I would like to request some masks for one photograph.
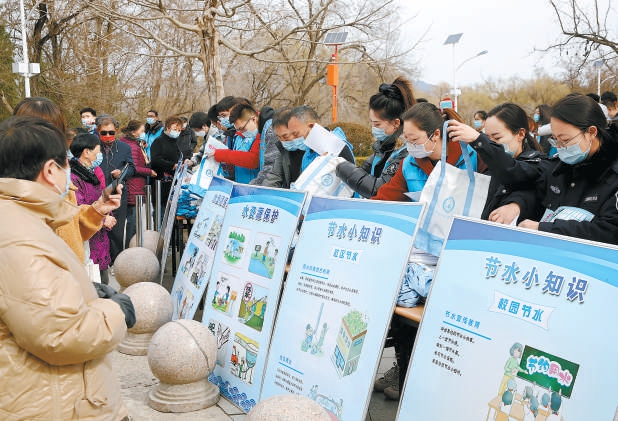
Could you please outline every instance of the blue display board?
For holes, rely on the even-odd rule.
[[[281,393],[293,393],[309,396],[328,410],[333,419],[356,421],[364,419],[385,338],[393,312],[403,273],[423,208],[420,204],[313,197],[310,203],[296,247],[281,302],[267,367],[261,399]]]
[[[617,412],[618,398],[612,383],[618,372],[618,360],[615,356],[615,339],[618,332],[618,247],[460,218],[455,218],[447,241],[442,252],[415,346],[402,397],[398,416],[399,420],[455,419],[478,420],[612,420]]]
[[[214,177],[211,182],[209,188],[205,194],[192,228],[180,262],[171,294],[174,301],[174,308],[173,319],[193,319],[198,305],[207,287],[213,265],[216,250],[219,240],[225,214],[234,183],[222,178]],[[215,332],[219,341],[222,337],[222,332]]]
[[[219,348],[216,367],[209,380],[219,386],[221,393],[246,411],[250,410],[259,400],[264,369],[287,261],[290,244],[295,233],[306,196],[304,192],[259,187],[240,184],[235,184],[230,197],[222,227],[206,296],[202,321],[216,335]]]

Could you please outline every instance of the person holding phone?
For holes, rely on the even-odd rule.
[[[102,143],[102,151],[103,158],[100,166],[105,176],[105,182],[106,186],[110,186],[112,182],[120,177],[122,168],[128,163],[129,166],[126,176],[131,178],[135,173],[135,169],[130,146],[123,142],[115,140],[118,132],[116,121],[110,116],[102,116],[97,121],[97,132]],[[116,257],[124,250],[124,235],[127,216],[128,200],[127,194],[122,194],[120,207],[114,211],[117,223],[109,233],[111,266],[113,265]]]

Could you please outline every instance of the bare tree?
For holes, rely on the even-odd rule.
[[[563,39],[551,45],[548,49],[558,49],[568,57],[566,66],[579,75],[584,66],[592,59],[597,60],[601,59],[612,60],[618,56],[618,34],[612,33],[613,25],[617,17],[615,12],[611,7],[611,1],[603,1],[595,0],[584,5],[580,0],[550,0],[549,2],[555,13],[562,33]]]
[[[133,53],[149,57],[182,57],[200,62],[203,72],[204,91],[212,104],[225,95],[224,82],[226,74],[221,59],[230,58],[228,71],[239,57],[247,58],[267,64],[263,73],[268,79],[243,80],[245,84],[251,83],[258,93],[290,91],[293,104],[302,103],[323,77],[330,55],[322,43],[327,32],[344,29],[356,33],[356,42],[349,43],[341,50],[358,51],[364,63],[375,63],[371,49],[371,36],[379,31],[380,26],[389,21],[394,0],[383,0],[378,3],[367,0],[274,0],[206,0],[196,2],[192,0],[136,0],[112,4],[108,0],[91,1],[91,6],[101,17],[122,26],[124,31],[135,38]],[[274,87],[268,86],[275,76],[282,86]],[[162,55],[156,52],[156,45],[165,49]],[[243,69],[234,67],[234,72],[241,73]]]

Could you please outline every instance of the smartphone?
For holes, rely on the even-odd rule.
[[[110,185],[103,190],[103,195],[105,200],[108,200],[110,194],[116,193],[116,189],[119,184],[124,185],[129,172],[130,166],[127,162],[122,169],[120,174],[118,178],[114,179]]]

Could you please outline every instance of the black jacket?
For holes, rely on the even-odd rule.
[[[477,140],[471,144],[488,168],[484,173],[491,176],[487,199],[480,219],[487,220],[492,211],[511,202],[517,203],[520,207],[520,215],[518,222],[525,219],[538,220],[542,215],[543,210],[537,202],[535,197],[536,191],[534,183],[529,181],[538,178],[543,171],[550,169],[551,165],[548,160],[547,156],[529,146],[525,142],[524,151],[513,160],[504,150],[503,145],[492,141],[485,134],[481,133]]]
[[[561,206],[570,206],[584,209],[595,215],[593,221],[585,222],[558,220],[554,222],[541,222],[538,230],[612,244],[618,244],[618,145],[603,145],[594,155],[580,164],[570,165],[559,162],[553,171],[544,173],[542,178],[538,182],[540,192],[537,197],[543,208],[554,210]]]
[[[336,169],[336,175],[361,196],[365,198],[369,198],[375,195],[380,187],[389,181],[397,171],[401,162],[408,154],[405,148],[400,151],[397,156],[391,157],[395,147],[399,132],[380,142],[376,141],[372,146],[374,153],[368,157],[366,161],[359,168],[352,162],[343,162],[338,165]],[[371,169],[375,160],[376,164],[374,171],[374,175],[371,175]],[[386,171],[384,169],[387,162]]]
[[[102,145],[101,150],[103,157],[102,163],[99,165],[105,176],[105,183],[108,187],[114,179],[111,175],[111,172],[116,169],[122,169],[127,162],[130,166],[127,178],[132,177],[135,173],[135,168],[132,156],[132,152],[130,146],[123,142],[116,139],[110,146],[106,146],[103,142]],[[122,194],[124,198],[126,195]]]
[[[173,175],[174,173],[174,165],[178,163],[181,153],[176,144],[176,139],[171,139],[164,131],[153,143],[151,147],[151,167],[157,174],[157,179],[164,179],[164,174]]]
[[[556,157],[536,163],[511,159],[504,167],[510,171],[510,185],[513,190],[535,188],[535,205],[542,211],[549,210],[554,211],[563,206],[575,207],[586,210],[595,216],[591,221],[560,220],[539,223],[539,230],[588,240],[614,244],[618,244],[618,141],[604,141],[597,152],[579,164],[571,165],[563,163]],[[505,173],[505,169],[498,167],[501,178]],[[513,202],[520,204],[520,198],[513,197]],[[472,143],[477,144],[478,140]]]
[[[179,150],[182,154],[184,159],[191,159],[194,150],[197,144],[197,138],[192,128],[187,127],[181,132],[179,136],[176,140],[176,144]]]

